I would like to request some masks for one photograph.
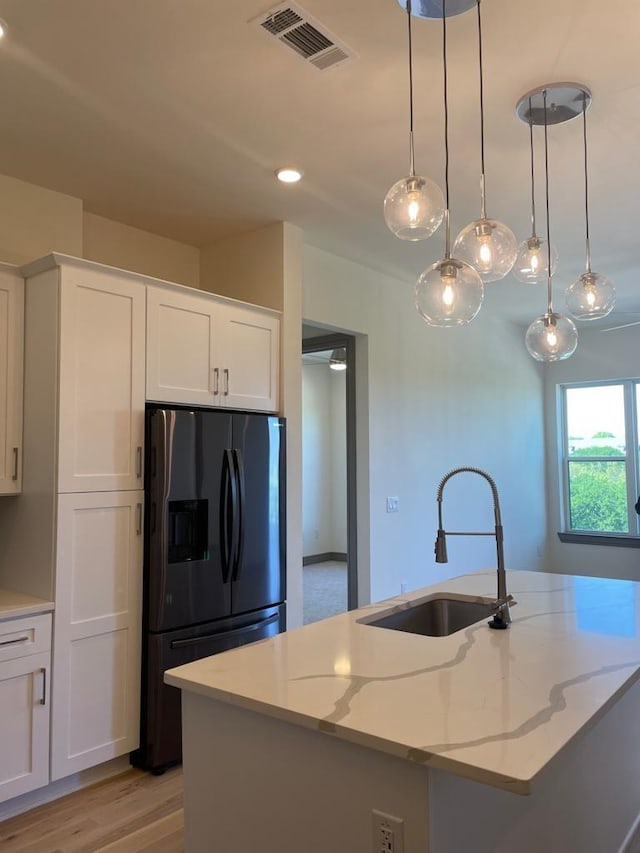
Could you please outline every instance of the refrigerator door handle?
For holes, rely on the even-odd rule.
[[[242,456],[240,449],[234,449],[233,453],[235,464],[235,474],[237,482],[238,491],[237,518],[237,525],[236,550],[234,562],[232,579],[234,582],[238,579],[243,556],[246,507],[245,485],[244,470]]]
[[[196,645],[223,635],[227,637],[255,631],[278,620],[279,616],[277,612],[274,614],[257,622],[239,628],[228,630],[222,629],[218,631],[187,639],[171,641],[170,646],[172,649],[183,648]]]
[[[234,533],[233,522],[234,508],[237,501],[235,483],[232,470],[232,458],[231,451],[225,449],[223,457],[220,514],[220,532],[222,567],[223,581],[226,585],[230,578],[230,572],[234,550]]]

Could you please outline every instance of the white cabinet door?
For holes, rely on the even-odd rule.
[[[219,382],[213,361],[214,321],[215,303],[209,298],[195,294],[186,294],[159,287],[147,286],[147,370],[146,395],[148,400],[164,402],[211,406],[217,404],[217,398],[214,393]]]
[[[66,494],[59,496],[56,572],[52,720],[51,774],[53,781],[128,752],[139,746],[139,726],[141,622],[143,492],[125,492]]]
[[[21,491],[22,463],[22,427],[24,312],[24,282],[22,278],[8,271],[0,270],[0,494],[15,494]]]
[[[220,389],[220,406],[274,412],[278,411],[279,345],[279,319],[267,313],[241,306],[224,306],[223,318],[224,322],[220,324],[216,358],[221,370]]]
[[[142,485],[145,360],[145,286],[112,272],[61,267],[60,374],[58,492],[73,492],[140,489]]]
[[[33,790],[47,784],[49,780],[49,690],[50,652],[19,657],[0,663],[0,802]]]

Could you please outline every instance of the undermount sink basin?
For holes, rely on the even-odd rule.
[[[480,600],[476,598],[454,597],[444,593],[399,610],[395,610],[373,618],[368,617],[357,621],[376,627],[435,637],[447,636],[485,619],[491,618],[494,611],[494,602],[489,599]]]

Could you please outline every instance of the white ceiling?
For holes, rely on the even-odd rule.
[[[255,0],[0,0],[0,16],[8,22],[10,36],[0,47],[0,172],[85,199],[86,210],[195,245],[205,245],[229,235],[283,219],[301,226],[307,242],[409,281],[443,254],[443,233],[417,245],[396,240],[383,223],[382,200],[390,184],[406,174],[408,124],[406,14],[395,0],[304,0],[299,4],[358,55],[355,60],[321,73],[248,22],[274,4]],[[589,111],[592,252],[594,269],[613,278],[619,292],[618,311],[640,311],[638,224],[640,220],[639,162],[640,118],[640,4],[629,0],[537,0],[483,0],[488,214],[507,222],[521,240],[529,234],[529,172],[528,129],[513,114],[518,98],[533,87],[556,81],[579,81],[593,90],[593,104]],[[479,142],[476,19],[472,11],[449,20],[452,221],[454,232],[479,214]],[[584,269],[581,125],[579,121],[550,129],[552,237],[561,255],[555,307],[563,311],[562,288]],[[416,19],[414,23],[416,168],[443,184],[441,23]],[[486,303],[525,323],[544,310],[546,292],[508,280],[487,286]],[[276,166],[297,163],[306,175],[299,186],[280,186],[272,176]]]

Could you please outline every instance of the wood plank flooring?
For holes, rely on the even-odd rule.
[[[135,769],[19,815],[0,823],[0,850],[4,853],[183,853],[183,789],[181,768],[173,768],[160,777]]]

